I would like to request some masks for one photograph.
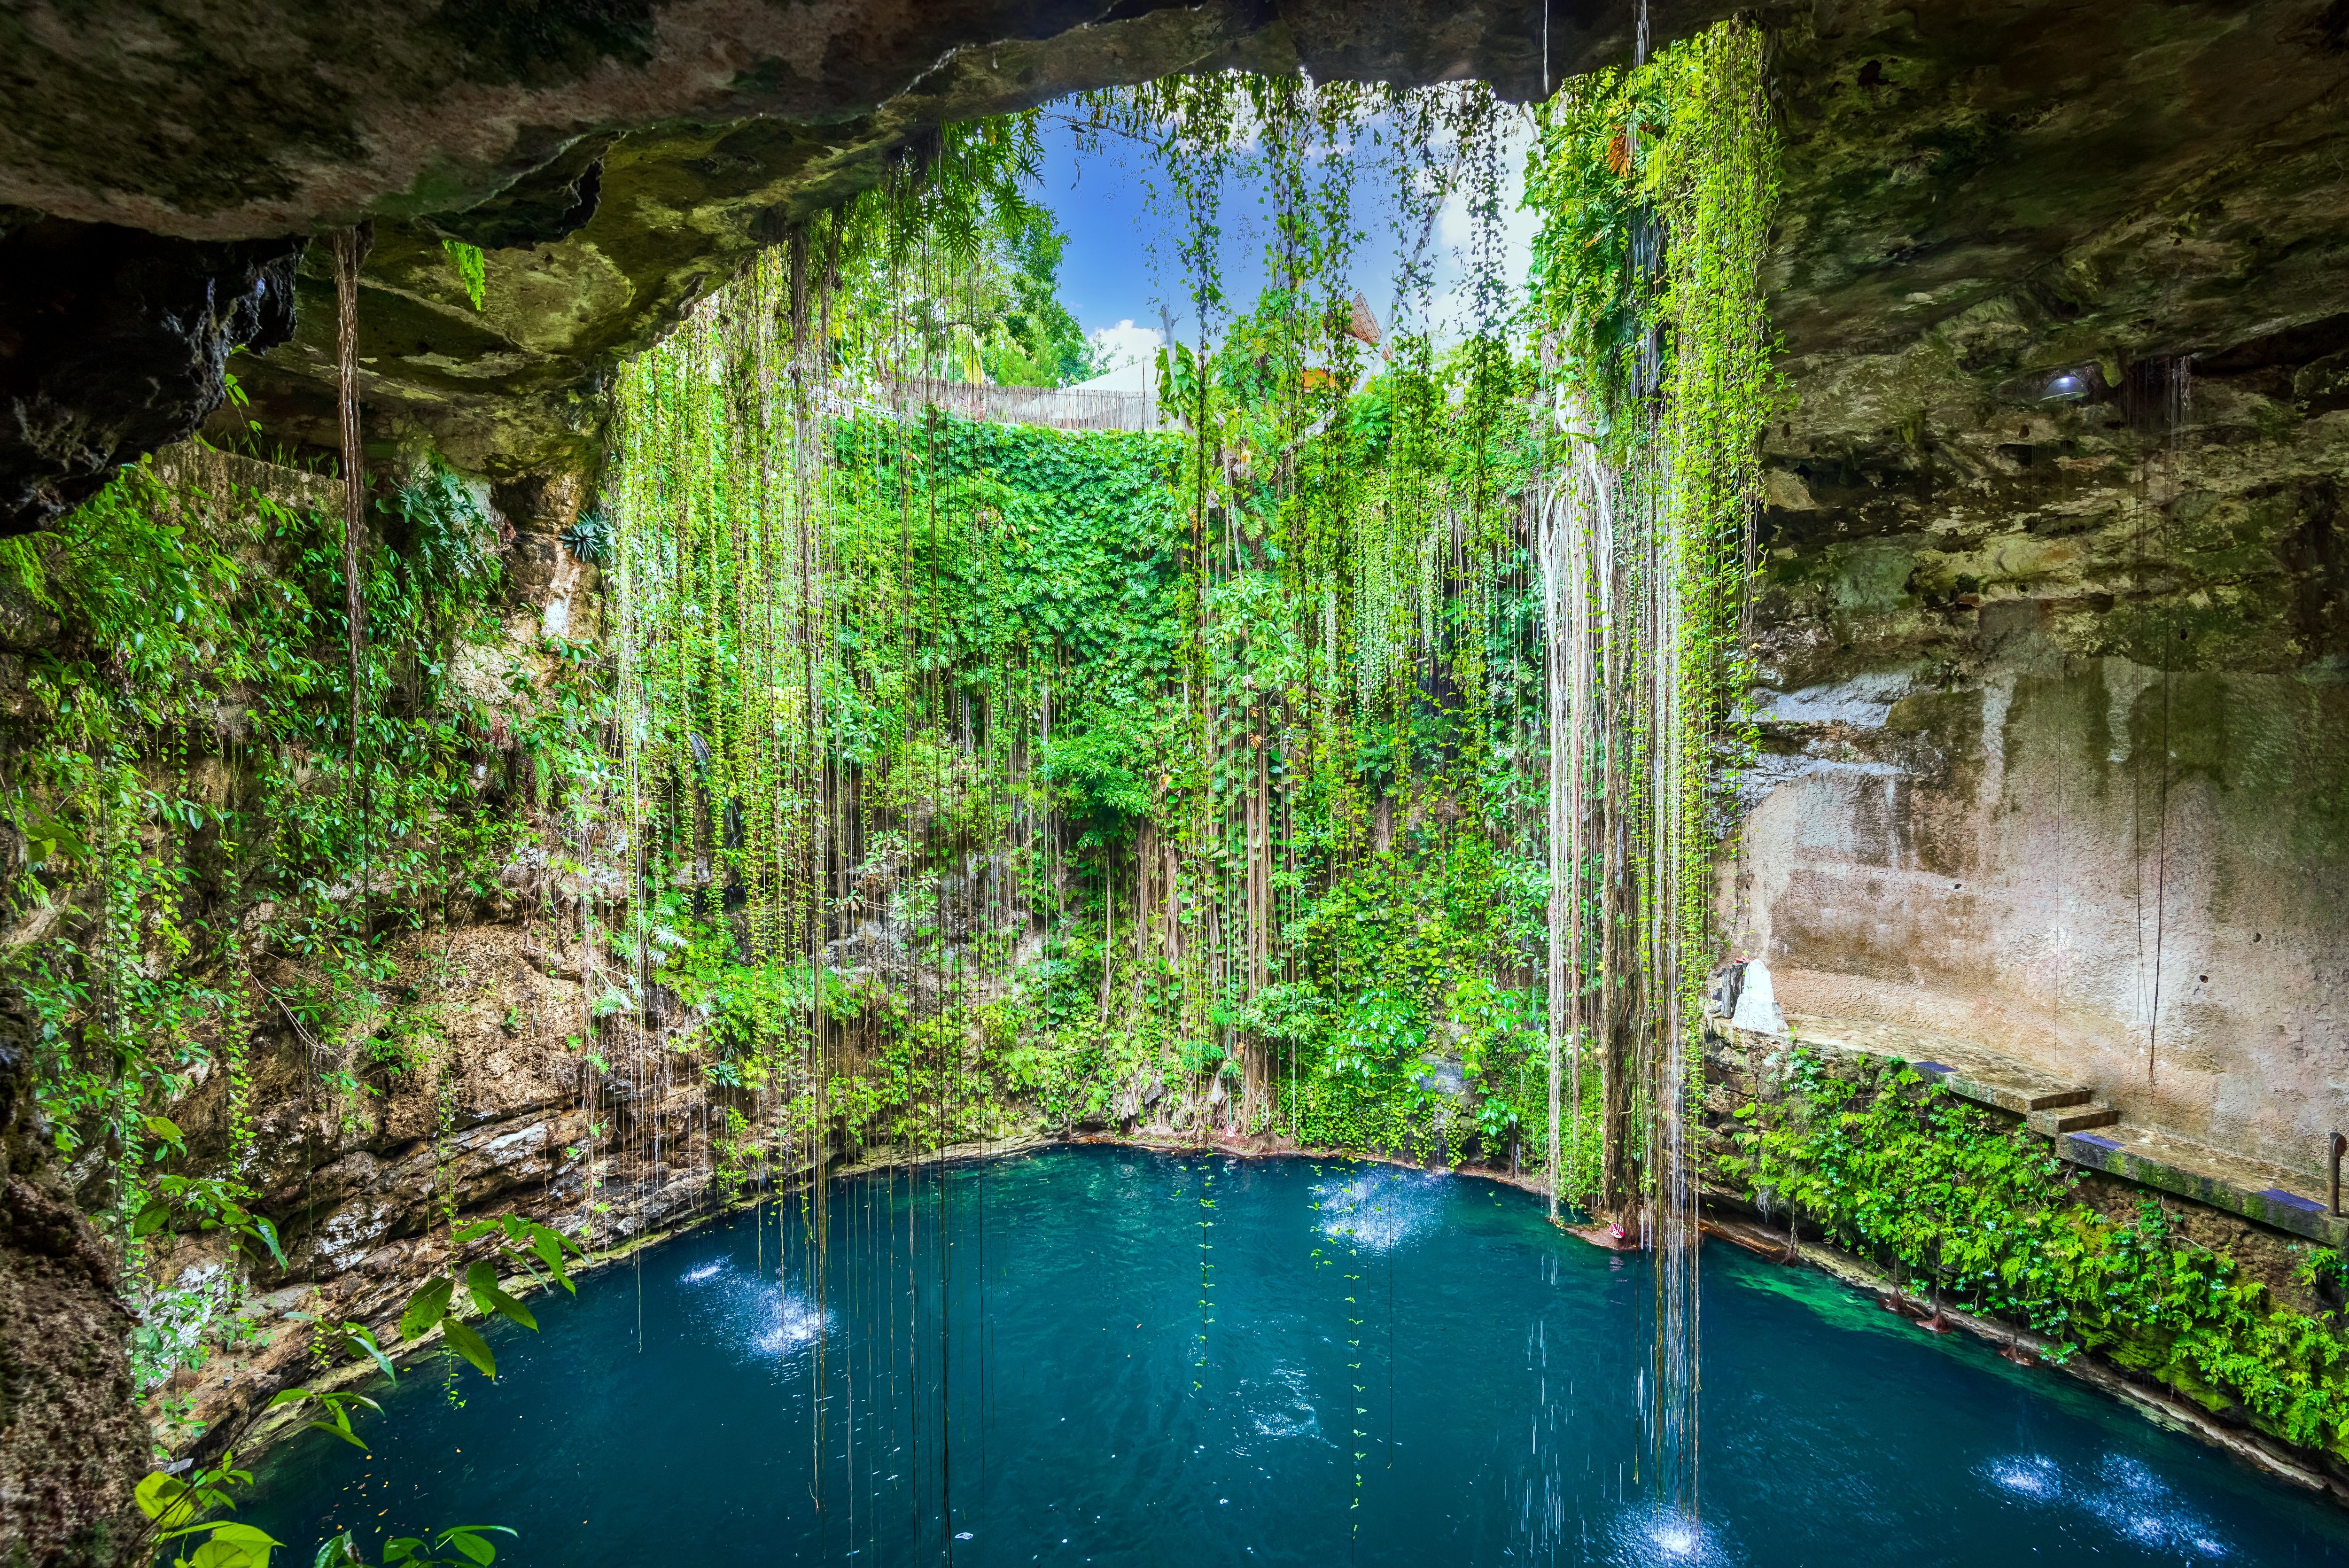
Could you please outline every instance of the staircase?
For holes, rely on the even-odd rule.
[[[2064,1081],[2018,1060],[1951,1037],[1868,1021],[1795,1016],[1787,1019],[1795,1042],[1831,1052],[1841,1050],[1902,1061],[1920,1074],[1939,1080],[1955,1096],[2021,1116],[2032,1130],[2050,1139],[2060,1160],[2185,1198],[2335,1247],[2349,1246],[2349,1219],[2333,1215],[2313,1195],[2323,1189],[2313,1175],[2201,1145],[2154,1129],[2123,1125],[2118,1109],[2099,1099],[2092,1088]]]

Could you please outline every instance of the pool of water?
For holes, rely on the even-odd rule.
[[[2349,1519],[2045,1371],[2014,1368],[1970,1338],[1930,1336],[1826,1279],[1710,1245],[1702,1257],[1703,1397],[1697,1517],[1662,1512],[1649,1490],[1640,1410],[1653,1291],[1645,1259],[1605,1254],[1547,1226],[1537,1198],[1481,1181],[1337,1161],[1168,1156],[1124,1149],[1072,1148],[838,1183],[819,1264],[797,1209],[715,1224],[582,1282],[575,1300],[539,1301],[542,1335],[493,1326],[501,1381],[419,1366],[363,1424],[372,1455],[310,1432],[270,1455],[246,1516],[290,1545],[295,1563],[346,1524],[370,1539],[434,1524],[498,1522],[521,1532],[499,1561],[523,1565],[817,1563],[1409,1564],[1654,1563],[2349,1563]]]

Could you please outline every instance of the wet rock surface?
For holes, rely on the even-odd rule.
[[[2345,342],[2337,289],[2344,240],[2338,30],[2320,8],[1910,13],[1838,5],[1791,19],[1781,36],[1787,186],[1775,303],[1791,399],[1770,432],[1758,597],[1760,765],[1747,782],[1738,880],[1740,954],[1769,961],[1789,1010],[1960,1034],[2094,1088],[2127,1119],[2311,1173],[2342,1107],[2342,1028],[2319,979],[2349,965],[2336,914],[2349,888],[2349,849],[2333,804],[2349,779],[2336,483],[2349,437],[2333,369]]]
[[[35,531],[96,492],[122,464],[190,435],[224,403],[227,358],[238,348],[264,354],[294,334],[295,269],[305,247],[301,239],[199,242],[0,208],[0,536]]]
[[[113,1252],[92,1230],[63,1184],[43,1128],[34,1126],[22,1019],[0,1015],[0,1538],[12,1562],[53,1568],[111,1563],[127,1543],[132,1490],[145,1467],[148,1425],[135,1400],[125,1344],[132,1316],[119,1296]]]
[[[13,91],[0,109],[0,201],[59,217],[209,242],[326,232],[366,217],[376,224],[359,313],[363,392],[376,418],[420,422],[462,467],[503,475],[588,468],[597,457],[610,371],[793,225],[871,186],[941,122],[1026,107],[1073,90],[1226,65],[1423,82],[1481,74],[1524,98],[1543,81],[1542,8],[1526,0],[1444,7],[1412,4],[1005,5],[997,0],[749,7],[692,0],[613,5],[317,9],[272,4],[166,21],[134,5],[77,12],[72,20],[0,17]],[[265,424],[278,438],[333,446],[336,308],[324,248],[301,275],[299,335],[249,377]],[[1550,49],[1556,74],[1629,50],[1630,5],[1552,6]],[[440,242],[450,237],[487,248],[487,298],[475,312]],[[1675,4],[1656,12],[1666,31],[1713,11]],[[18,306],[0,294],[0,345]]]

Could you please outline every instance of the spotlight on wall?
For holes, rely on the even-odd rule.
[[[2044,401],[2075,401],[2087,397],[2088,387],[2085,378],[2077,373],[2066,371],[2058,374],[2049,379],[2043,389],[2042,397]]]

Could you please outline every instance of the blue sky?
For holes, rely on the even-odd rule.
[[[1077,135],[1048,108],[1042,134],[1046,155],[1040,194],[1069,237],[1061,272],[1061,297],[1090,335],[1129,320],[1146,332],[1159,327],[1161,301],[1172,307],[1178,332],[1187,337],[1192,330],[1175,248],[1182,213],[1154,205],[1141,150],[1104,136],[1098,152],[1079,153]],[[1400,242],[1395,232],[1396,191],[1372,167],[1359,167],[1356,203],[1368,236],[1357,254],[1353,282],[1363,291],[1382,327],[1391,327]],[[1225,198],[1222,278],[1235,309],[1247,309],[1263,284],[1261,256],[1268,237],[1267,212],[1253,192],[1235,183]],[[1440,215],[1431,244],[1437,321],[1457,323],[1465,309],[1455,293],[1465,273],[1463,253],[1472,235],[1466,197],[1455,191]],[[1518,110],[1510,109],[1509,133],[1503,149],[1505,274],[1513,286],[1521,285],[1529,257],[1532,221],[1516,207],[1529,132]],[[1140,349],[1142,337],[1124,338]]]

